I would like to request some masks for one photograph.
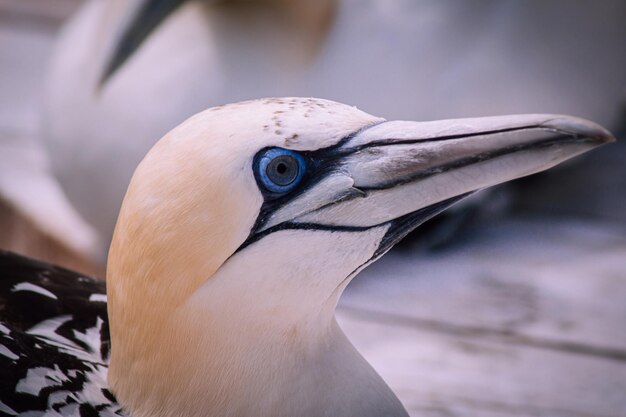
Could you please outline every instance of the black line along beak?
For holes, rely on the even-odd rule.
[[[497,184],[542,171],[598,146],[616,140],[607,130],[591,122],[574,117],[553,115],[517,115],[481,118],[418,122],[394,121],[381,123],[360,132],[335,151],[339,156],[335,170],[313,187],[273,212],[258,232],[288,224],[290,228],[302,228],[314,226],[328,228],[367,228],[395,221],[402,221],[409,230],[473,192]]]

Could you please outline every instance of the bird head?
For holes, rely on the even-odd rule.
[[[509,116],[424,122],[386,121],[345,105],[320,99],[288,98],[251,101],[212,108],[187,120],[157,143],[137,168],[124,199],[110,251],[107,278],[113,350],[110,378],[118,396],[140,405],[153,395],[154,365],[175,381],[183,368],[193,375],[208,359],[214,372],[221,366],[231,366],[229,376],[245,362],[255,369],[255,379],[263,372],[251,362],[258,362],[262,352],[295,352],[311,358],[335,336],[334,310],[339,297],[351,278],[419,224],[477,190],[543,170],[613,139],[607,131],[588,121],[565,116],[543,115]],[[211,383],[241,387],[246,371],[234,383],[225,377]]]

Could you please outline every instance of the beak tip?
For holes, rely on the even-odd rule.
[[[616,138],[605,128],[593,122],[580,118],[568,116],[556,116],[543,123],[541,126],[563,132],[570,135],[585,139],[597,146],[610,143],[615,142]]]

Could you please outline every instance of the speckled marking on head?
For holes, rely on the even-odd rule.
[[[264,122],[262,132],[270,131],[270,127],[274,128],[272,131],[274,135],[282,138],[283,146],[288,147],[296,147],[301,139],[303,132],[303,126],[310,124],[315,120],[334,119],[340,119],[343,117],[351,117],[350,113],[354,112],[361,113],[355,108],[330,101],[312,98],[269,98],[258,100],[257,103],[271,108],[269,120],[271,124]],[[248,105],[252,102],[242,102],[231,105],[227,105],[226,108],[237,106],[238,107]],[[313,119],[307,123],[306,119]],[[321,126],[322,130],[326,126]]]
[[[352,132],[345,129],[351,125],[354,131],[383,120],[367,114],[351,106],[322,99],[306,98],[268,98],[218,106],[193,116],[195,136],[200,125],[206,127],[206,132],[200,136],[226,139],[247,138],[254,139],[245,146],[254,146],[255,138],[260,138],[270,134],[277,143],[273,146],[282,146],[294,149],[309,150],[310,146],[320,144],[330,146]],[[207,123],[194,123],[199,119],[206,119]],[[183,130],[188,125],[186,121],[180,126]],[[313,140],[314,136],[322,138]]]
[[[291,146],[297,142],[297,139],[299,135],[297,133],[293,133],[292,135],[286,138],[285,139],[285,146]]]

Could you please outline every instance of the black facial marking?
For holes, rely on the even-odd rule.
[[[264,200],[258,217],[247,241],[242,246],[247,246],[251,237],[267,222],[272,213],[312,188],[325,178],[341,169],[341,159],[349,154],[355,152],[351,149],[342,149],[344,145],[362,131],[383,122],[380,122],[355,131],[343,138],[334,145],[313,151],[299,151],[299,154],[305,159],[307,168],[299,185],[290,192],[285,194],[279,195],[269,192],[256,177],[257,185],[263,194]],[[256,154],[253,164],[258,165],[257,159],[269,148],[264,148]]]
[[[347,136],[332,146],[314,151],[304,151],[299,153],[307,160],[307,171],[298,187],[285,195],[277,196],[267,192],[260,188],[264,196],[264,201],[254,226],[245,242],[238,248],[237,252],[251,244],[276,231],[297,229],[348,232],[360,232],[389,223],[390,227],[369,263],[379,257],[416,227],[477,190],[472,191],[429,206],[390,221],[368,227],[348,226],[334,226],[312,223],[299,223],[287,221],[259,232],[274,212],[312,188],[329,175],[341,169],[342,165],[341,159],[351,154],[370,148],[406,144],[435,142],[533,129],[544,129],[551,132],[555,135],[529,143],[501,148],[493,151],[461,158],[416,172],[389,182],[367,187],[361,187],[360,191],[364,194],[368,192],[385,189],[422,179],[448,171],[527,149],[533,149],[552,146],[556,144],[583,142],[588,139],[570,133],[548,128],[538,125],[533,125],[463,134],[443,136],[433,138],[392,141],[390,137],[383,141],[374,141],[360,146],[344,147],[348,142],[361,132],[374,126],[370,125]]]

